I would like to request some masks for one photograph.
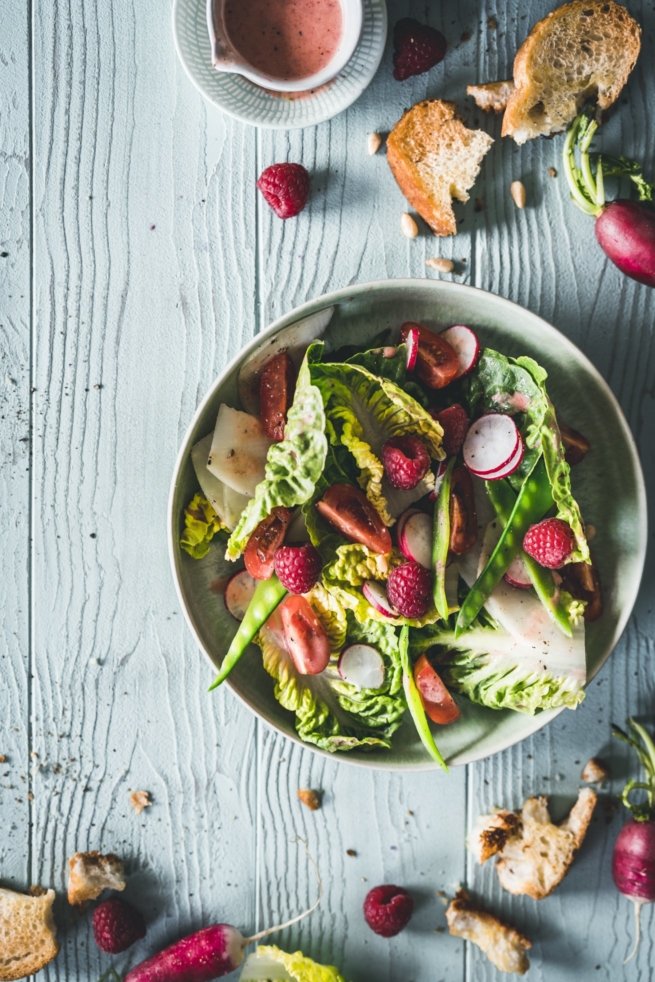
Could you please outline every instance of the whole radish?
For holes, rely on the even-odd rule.
[[[595,217],[595,233],[600,246],[612,262],[628,276],[651,287],[655,287],[655,208],[653,204],[655,186],[646,181],[639,164],[624,157],[616,158],[601,154],[590,154],[589,147],[597,129],[596,121],[585,115],[580,115],[572,123],[566,138],[563,155],[564,169],[573,201],[582,211]],[[629,178],[637,188],[638,199],[617,199],[606,203],[604,181],[607,176]],[[576,161],[576,147],[579,153],[580,163]]]
[[[622,801],[633,817],[621,829],[614,846],[612,865],[613,880],[619,891],[630,899],[635,906],[636,934],[633,950],[626,961],[634,957],[639,943],[640,931],[640,912],[643,904],[655,902],[655,743],[645,728],[631,718],[627,723],[631,732],[627,733],[617,727],[613,727],[614,735],[634,748],[646,773],[644,781],[629,780],[622,793]],[[631,801],[633,791],[643,791],[646,800],[638,802]]]

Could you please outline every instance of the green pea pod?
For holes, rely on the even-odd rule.
[[[484,568],[469,591],[460,609],[455,628],[456,637],[460,635],[475,619],[496,585],[501,579],[520,549],[525,533],[530,526],[541,519],[553,505],[551,487],[542,458],[538,458],[522,485],[501,535]]]
[[[432,556],[432,562],[434,573],[433,596],[435,608],[442,619],[446,620],[449,615],[449,608],[446,593],[445,583],[447,560],[450,542],[450,503],[452,476],[455,460],[454,456],[450,461],[442,478],[434,509]]]
[[[561,594],[556,585],[550,572],[542,567],[531,557],[524,553],[522,557],[531,582],[537,595],[553,620],[566,636],[572,637],[573,631],[568,612],[560,602]],[[487,491],[497,514],[503,524],[507,525],[516,499],[516,495],[508,482],[502,481],[487,482]]]
[[[224,658],[218,675],[210,687],[210,692],[224,682],[258,632],[286,595],[287,591],[274,573],[271,578],[258,583],[244,616]]]
[[[420,694],[414,680],[409,654],[409,628],[405,625],[400,632],[399,645],[399,653],[403,676],[403,687],[408,707],[419,736],[424,746],[430,755],[439,765],[443,770],[448,771],[448,767],[435,742],[423,705]]]

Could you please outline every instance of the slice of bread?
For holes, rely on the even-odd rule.
[[[487,83],[483,83],[476,85],[468,85],[466,89],[468,95],[472,97],[478,107],[484,111],[500,113],[505,110],[510,97],[514,89],[514,84],[511,79]]]
[[[387,140],[387,159],[398,185],[410,204],[421,216],[439,237],[456,233],[456,221],[452,206],[452,198],[465,202],[479,172],[481,162],[494,140],[483,131],[470,130],[457,118],[455,106],[451,103],[439,100],[427,100],[417,104],[406,112],[392,130]]]
[[[606,110],[616,101],[634,66],[640,50],[641,29],[625,7],[613,0],[573,0],[550,13],[534,27],[516,55],[514,66],[514,90],[509,99],[503,121],[502,136],[511,136],[518,145],[540,135],[550,135],[564,130],[588,100],[596,98],[599,110]]]
[[[7,982],[25,978],[37,972],[55,958],[59,949],[56,939],[56,930],[52,910],[55,894],[52,889],[38,896],[31,896],[0,888],[0,981]]]

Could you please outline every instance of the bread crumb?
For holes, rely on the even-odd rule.
[[[402,213],[400,222],[402,234],[407,238],[412,239],[417,237],[419,233],[418,225],[414,218],[408,213]]]
[[[312,789],[298,789],[297,796],[301,803],[311,811],[315,811],[321,809],[321,794],[319,791]]]
[[[525,208],[526,202],[526,190],[524,184],[518,180],[514,180],[510,186],[510,193],[516,207],[520,209]]]
[[[447,274],[453,272],[455,268],[454,261],[450,259],[435,257],[437,258],[431,258],[426,260],[425,265],[436,270],[436,271]]]
[[[152,805],[152,801],[150,792],[143,790],[136,790],[131,792],[130,797],[130,803],[136,814],[140,815],[144,810]]]
[[[0,754],[0,763],[5,763],[9,760],[8,759],[7,755],[3,754]]]
[[[380,148],[382,143],[382,138],[380,134],[376,132],[368,134],[367,150],[369,155],[375,155]]]
[[[591,757],[584,766],[581,773],[581,778],[584,782],[593,784],[597,783],[601,783],[609,779],[610,773],[608,768],[603,761],[596,757]]]
[[[357,851],[351,848],[350,848],[346,850],[346,854],[350,857],[357,857],[358,855]]]
[[[558,172],[556,168],[554,166],[550,166],[547,168],[547,172],[550,177],[555,178],[558,176]]]
[[[487,26],[489,30],[496,30],[498,26],[497,20],[495,16],[490,16],[487,20]]]

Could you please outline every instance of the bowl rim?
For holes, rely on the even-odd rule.
[[[586,687],[606,663],[624,632],[637,600],[644,570],[648,538],[647,493],[639,453],[632,433],[617,398],[606,381],[584,352],[571,340],[546,320],[519,304],[489,291],[466,284],[405,277],[357,283],[321,295],[303,303],[277,318],[243,347],[216,377],[199,404],[185,432],[175,461],[167,505],[167,532],[169,559],[177,597],[186,622],[196,643],[212,667],[217,668],[195,626],[182,591],[178,567],[181,551],[179,545],[179,515],[174,514],[174,499],[179,476],[187,460],[192,444],[192,435],[198,422],[219,388],[241,363],[263,343],[285,327],[305,317],[372,291],[380,293],[426,288],[461,296],[482,295],[503,306],[512,307],[524,317],[531,334],[537,326],[544,336],[553,335],[578,359],[582,360],[587,371],[612,405],[635,468],[636,488],[636,512],[644,533],[636,559],[634,596],[630,605],[622,609],[611,637],[606,640],[603,656],[587,679]],[[353,766],[385,771],[414,772],[439,770],[439,765],[428,758],[425,762],[403,764],[376,758],[355,758],[346,753],[332,753],[302,741],[297,734],[284,732],[243,694],[236,689],[228,677],[227,684],[234,695],[271,729],[300,746],[325,758]],[[474,750],[464,751],[448,761],[449,767],[460,766],[486,759],[521,742],[539,730],[562,712],[562,708],[548,711],[526,718],[526,731],[517,739],[510,737],[500,740],[493,750],[483,756],[476,755]]]

